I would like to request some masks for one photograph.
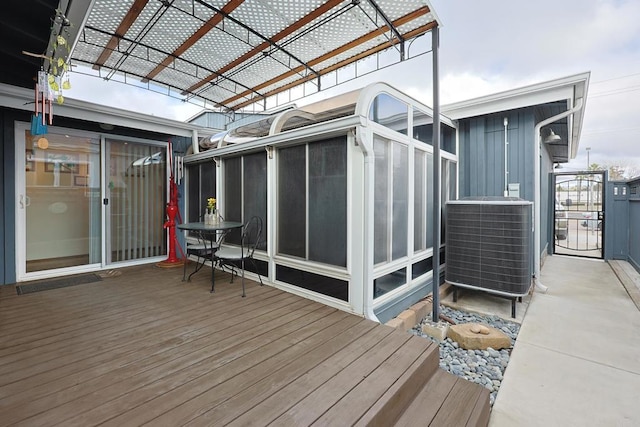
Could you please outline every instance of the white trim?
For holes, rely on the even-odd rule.
[[[450,104],[442,105],[442,111],[449,117],[455,120],[499,112],[556,101],[576,99],[585,97],[589,82],[590,72],[570,76],[492,94]]]
[[[188,123],[107,106],[70,98],[66,98],[63,105],[54,105],[54,117],[59,116],[99,123],[111,124],[115,126],[166,134],[193,138],[197,139],[197,135],[212,135],[220,131],[214,129],[198,126]],[[8,85],[0,83],[0,106],[20,110],[32,112],[33,108],[31,104],[33,100],[33,90]]]

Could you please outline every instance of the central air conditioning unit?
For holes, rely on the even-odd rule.
[[[446,202],[446,238],[445,255],[446,263],[445,280],[454,286],[454,301],[457,300],[457,287],[480,290],[512,300],[512,317],[515,317],[515,302],[529,292],[532,283],[533,235],[533,202],[514,197],[477,197]]]

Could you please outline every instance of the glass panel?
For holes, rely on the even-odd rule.
[[[188,185],[187,189],[188,193],[188,208],[187,218],[189,222],[196,222],[203,221],[203,216],[208,198],[212,197],[216,198],[216,177],[215,164],[211,163],[201,163],[187,166],[187,171]]]
[[[431,116],[424,112],[416,109],[414,109],[413,118],[413,138],[433,146],[433,120]],[[441,149],[450,153],[456,154],[456,129],[441,121],[440,128],[440,145]]]
[[[242,213],[242,176],[241,172],[242,168],[241,161],[241,156],[224,160],[224,207],[221,213],[226,220],[239,222],[243,222]],[[233,230],[225,235],[226,242],[240,244],[240,240],[241,230]]]
[[[408,147],[402,144],[394,142],[393,147],[393,204],[392,257],[393,260],[400,258],[407,255],[408,223]]]
[[[441,123],[441,147],[443,150],[456,155],[456,130],[444,123]]]
[[[166,210],[166,149],[162,147],[145,145],[123,141],[109,141],[109,188],[110,262],[126,261],[158,256],[166,254],[166,241],[164,225]]]
[[[344,301],[348,301],[348,282],[338,279],[320,275],[280,265],[276,265],[276,280],[287,283]]]
[[[315,261],[346,267],[347,253],[347,169],[346,158],[347,154],[345,137],[309,145],[309,259]]]
[[[448,200],[456,200],[457,182],[457,164],[450,161],[449,164],[449,196]]]
[[[446,237],[445,233],[446,231],[445,216],[446,208],[446,203],[449,199],[449,191],[450,185],[449,180],[450,176],[448,167],[449,163],[446,159],[441,159],[441,212],[440,221],[441,237],[440,241],[443,245],[446,241]]]
[[[374,264],[382,263],[388,260],[389,256],[389,249],[388,245],[389,237],[389,180],[390,144],[385,140],[374,135],[374,152],[375,156],[374,165],[374,186],[375,190],[374,197]]]
[[[56,133],[52,130],[49,134],[32,137],[29,131],[25,132],[26,151],[25,166],[25,194],[30,202],[26,208],[26,272],[31,272],[90,264],[101,262],[101,206],[100,183],[100,142],[96,139]]]
[[[433,257],[429,257],[425,259],[415,263],[412,266],[412,278],[414,279],[429,272],[433,269]]]
[[[432,145],[432,125],[433,121],[432,116],[418,109],[413,109],[413,138],[425,143]]]
[[[200,185],[198,210],[201,218],[199,221],[205,221],[203,216],[208,202],[207,198],[217,198],[216,189],[216,165],[214,162],[200,163]]]
[[[266,250],[267,244],[266,228],[267,210],[267,157],[265,151],[254,154],[243,156],[243,192],[244,202],[243,206],[245,222],[254,216],[260,217],[263,222],[263,230],[258,249],[262,250]]]
[[[425,204],[426,198],[426,153],[419,150],[415,150],[414,155],[414,225],[413,229],[414,233],[414,251],[417,251],[426,249],[426,232],[425,230],[427,225],[426,220],[426,208]]]
[[[387,94],[378,94],[373,101],[370,109],[369,118],[374,121],[391,129],[406,135],[408,126],[408,106],[403,102]]]
[[[191,164],[186,166],[186,175],[187,179],[186,183],[188,194],[187,214],[186,216],[187,222],[197,222],[201,221],[202,211],[200,197],[200,164],[195,165]]]
[[[380,297],[388,292],[393,290],[405,284],[406,282],[406,267],[398,270],[374,280],[374,298]]]
[[[426,186],[426,204],[427,208],[426,217],[426,247],[428,248],[433,247],[433,240],[434,242],[433,234],[434,212],[434,199],[433,185],[430,184]],[[426,174],[428,182],[433,183],[433,172],[434,174],[433,156],[431,153],[427,153]]]
[[[278,150],[278,243],[278,253],[305,258],[306,252],[306,146],[302,145]]]

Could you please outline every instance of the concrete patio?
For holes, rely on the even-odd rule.
[[[602,261],[558,256],[546,258],[540,280],[549,290],[545,293],[534,293],[528,308],[503,381],[491,414],[490,426],[640,426],[640,409],[638,405],[638,391],[640,387],[640,312],[609,264]]]

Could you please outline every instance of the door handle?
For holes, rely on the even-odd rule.
[[[30,197],[24,195],[20,195],[19,206],[23,209],[29,206],[30,206]]]

